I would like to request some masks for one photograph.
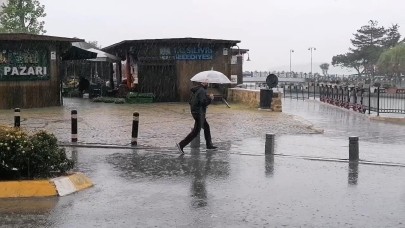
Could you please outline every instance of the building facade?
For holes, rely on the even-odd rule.
[[[201,39],[200,38],[175,38],[171,39],[158,39],[136,40],[123,41],[102,49],[109,53],[120,57],[125,60],[124,70],[127,86],[138,92],[147,93],[154,93],[156,100],[161,102],[184,101],[188,101],[190,94],[190,89],[192,86],[191,77],[200,72],[212,69],[223,73],[231,79],[233,74],[238,71],[242,77],[241,67],[239,68],[231,65],[238,64],[238,59],[234,60],[231,49],[241,42],[236,40]],[[239,77],[235,76],[235,80]],[[122,81],[118,78],[117,81]]]
[[[63,52],[68,51],[71,46],[71,42],[80,42],[84,40],[67,38],[28,34],[16,34],[9,33],[5,34],[0,34],[0,109],[19,108],[33,108],[53,106],[58,106],[62,104],[61,89],[61,80],[59,67]]]

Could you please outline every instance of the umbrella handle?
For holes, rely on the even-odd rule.
[[[222,100],[226,105],[228,108],[231,108],[227,102],[223,97]]]

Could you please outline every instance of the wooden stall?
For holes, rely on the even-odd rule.
[[[28,34],[15,34],[10,33],[6,34],[0,34],[0,109],[21,108],[33,108],[53,106],[59,106],[62,104],[61,89],[61,81],[59,67],[62,54],[68,51],[71,46],[71,42],[80,42],[84,40],[78,39]]]
[[[126,60],[124,69],[127,86],[135,91],[143,93],[154,93],[156,101],[164,102],[177,101],[188,101],[190,94],[190,89],[192,85],[190,78],[199,72],[212,69],[223,73],[230,78],[232,71],[232,55],[231,48],[237,45],[241,41],[233,40],[203,39],[198,38],[175,38],[171,39],[157,39],[137,40],[123,41],[102,49],[109,53],[120,57]]]

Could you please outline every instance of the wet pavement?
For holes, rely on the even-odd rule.
[[[186,154],[179,157],[173,145],[188,133],[192,124],[187,105],[182,103],[138,105],[96,104],[86,100],[66,99],[64,107],[30,110],[22,110],[22,126],[27,129],[48,129],[67,145],[70,139],[70,110],[77,107],[79,115],[79,143],[95,147],[67,147],[67,153],[78,162],[74,170],[83,172],[94,181],[95,187],[71,195],[59,198],[0,200],[0,226],[5,227],[405,227],[405,153],[404,146],[405,126],[372,121],[367,116],[313,101],[283,100],[283,114],[247,109],[240,105],[232,104],[230,110],[223,105],[213,105],[208,111],[214,141],[220,150],[204,150],[204,139],[200,149],[185,148]],[[128,146],[130,141],[132,114],[135,110],[140,113],[139,147],[134,149],[100,148],[107,145]],[[348,136],[360,136],[360,163],[348,163]],[[264,156],[265,133],[276,133],[276,156]],[[12,125],[13,110],[2,110],[0,114],[0,124]]]

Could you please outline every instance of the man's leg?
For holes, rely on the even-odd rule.
[[[186,146],[197,136],[201,129],[201,120],[200,115],[196,114],[192,114],[193,117],[195,121],[194,126],[191,132],[178,144],[181,150]]]
[[[210,127],[206,119],[204,117],[204,125],[203,123],[204,131],[204,135],[206,142],[206,148],[209,149],[216,149],[217,147],[213,145],[211,137],[210,128]]]

